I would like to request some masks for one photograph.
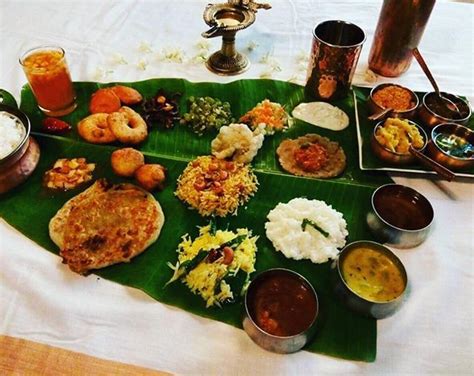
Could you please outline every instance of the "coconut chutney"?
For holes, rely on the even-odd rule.
[[[319,127],[331,130],[338,131],[345,129],[349,124],[349,119],[346,113],[337,107],[325,102],[312,102],[308,103],[302,103],[293,109],[292,114],[293,117]]]

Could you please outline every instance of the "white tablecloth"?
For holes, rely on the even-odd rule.
[[[320,373],[395,374],[422,373],[467,374],[472,372],[474,355],[473,274],[474,184],[470,182],[441,183],[442,191],[432,180],[409,177],[395,177],[397,182],[414,187],[430,199],[436,214],[434,231],[426,242],[418,248],[397,252],[407,269],[411,282],[411,295],[402,310],[390,318],[378,322],[377,361],[371,364],[343,360],[302,351],[292,355],[276,355],[260,349],[240,330],[156,302],[140,291],[100,279],[93,275],[82,277],[70,272],[56,256],[44,250],[1,221],[0,226],[0,333],[29,339],[105,358],[183,374],[311,374]],[[218,77],[208,72],[198,60],[207,48],[199,34],[207,29],[201,17],[206,1],[0,1],[0,87],[12,92],[17,97],[25,79],[18,63],[18,56],[29,47],[44,44],[57,44],[65,48],[74,80],[133,81],[156,77],[181,77],[196,81],[227,82],[238,78],[269,77],[303,83],[312,29],[319,22],[329,19],[342,19],[356,23],[366,31],[367,37],[354,83],[364,84],[367,59],[381,2],[356,0],[272,1],[273,10],[259,11],[255,25],[237,35],[238,47],[249,54],[252,66],[248,72],[236,78]],[[420,47],[440,86],[445,90],[473,97],[474,4],[437,2]],[[429,83],[415,62],[408,72],[396,81],[415,89],[430,90]],[[219,39],[211,39],[209,50],[213,51],[220,47]],[[173,58],[182,57],[182,62],[173,62]]]

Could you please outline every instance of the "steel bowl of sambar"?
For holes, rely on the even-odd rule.
[[[377,319],[385,318],[395,313],[401,306],[405,299],[408,283],[407,273],[402,263],[396,255],[386,247],[378,243],[370,241],[356,241],[345,246],[340,253],[336,262],[334,287],[336,295],[350,309],[362,315]]]

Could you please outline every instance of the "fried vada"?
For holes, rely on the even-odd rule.
[[[143,99],[142,95],[136,90],[130,87],[125,86],[121,85],[117,85],[110,88],[117,95],[120,100],[121,103],[127,105],[132,105],[140,103]]]
[[[120,142],[128,144],[138,144],[144,141],[148,135],[148,131],[146,123],[140,115],[132,109],[126,106],[122,106],[118,111],[113,113],[108,116],[107,120],[109,128]]]
[[[119,97],[109,88],[98,89],[92,96],[89,106],[90,113],[110,113],[120,110],[121,104]]]
[[[123,148],[114,151],[111,155],[111,165],[114,173],[120,176],[127,177],[132,177],[137,169],[143,165],[144,165],[144,155],[139,151],[135,149],[131,148]]]
[[[109,128],[108,122],[107,120],[109,115],[106,113],[97,113],[88,116],[79,122],[77,128],[79,134],[82,138],[91,143],[98,144],[104,144],[113,142],[117,140],[117,139],[113,132]]]
[[[162,165],[158,164],[144,164],[135,171],[135,177],[140,186],[148,191],[151,191],[157,189],[162,190],[164,187],[164,182],[166,178],[166,169]]]

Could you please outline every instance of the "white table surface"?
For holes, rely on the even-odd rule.
[[[434,230],[426,242],[418,248],[396,252],[405,264],[411,281],[411,295],[402,310],[392,317],[378,322],[377,359],[374,363],[348,361],[302,351],[291,355],[276,355],[260,349],[239,329],[193,315],[155,301],[140,291],[100,279],[93,275],[82,277],[70,272],[57,256],[44,250],[0,220],[0,333],[24,338],[100,357],[181,374],[302,374],[330,373],[379,374],[471,374],[474,367],[473,262],[474,234],[473,181],[442,183],[443,191],[431,179],[397,176],[395,180],[418,190],[430,199],[436,214]],[[326,19],[342,19],[356,23],[366,31],[367,37],[354,83],[372,85],[364,80],[368,54],[380,7],[381,1],[321,0],[273,1],[271,11],[259,11],[256,23],[237,37],[238,47],[243,50],[253,41],[258,45],[248,54],[253,65],[248,72],[238,77],[224,78],[209,73],[195,58],[199,53],[200,32],[207,30],[201,16],[207,1],[0,1],[0,86],[14,94],[17,99],[25,79],[18,63],[18,56],[29,47],[45,44],[57,44],[65,48],[74,80],[103,81],[133,81],[156,77],[181,77],[196,81],[228,82],[235,79],[265,76],[304,83],[306,63],[314,25]],[[439,1],[435,6],[420,47],[442,90],[474,97],[473,69],[474,43],[474,5]],[[404,76],[395,80],[417,90],[430,90],[429,83],[415,62]],[[184,62],[172,62],[162,56],[177,48],[183,49]],[[210,39],[210,52],[219,49],[220,40]]]

